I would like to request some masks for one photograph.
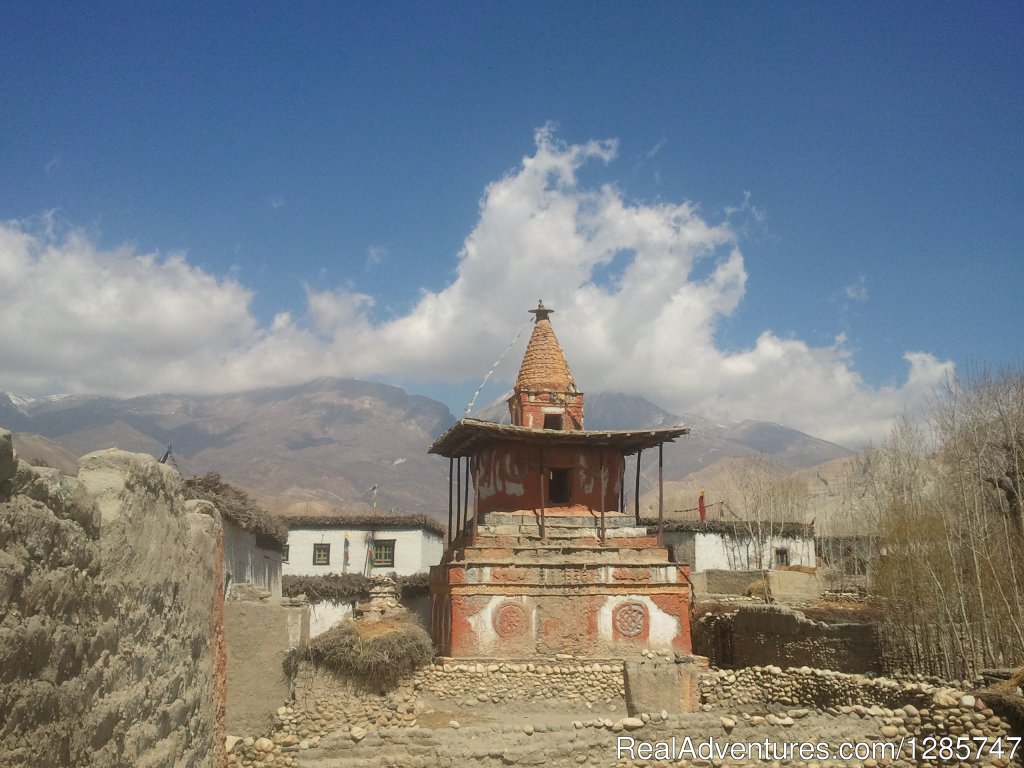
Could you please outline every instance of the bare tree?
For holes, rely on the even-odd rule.
[[[737,516],[736,527],[739,534],[733,541],[734,550],[732,567],[751,570],[768,570],[775,564],[773,548],[791,529],[791,524],[805,524],[809,499],[806,482],[787,475],[782,467],[765,456],[760,455],[733,468],[732,480],[735,496],[730,506]]]
[[[1021,515],[1021,497],[1024,463],[1024,372],[1007,372],[995,377],[985,373],[950,380],[933,413],[934,448],[904,420],[896,429],[887,447],[871,453],[860,504],[863,511],[876,516],[880,555],[873,586],[888,622],[883,634],[894,665],[954,678],[970,677],[983,667],[1022,663],[1024,656],[1024,543]]]

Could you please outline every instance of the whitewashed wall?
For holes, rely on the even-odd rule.
[[[722,534],[685,531],[665,531],[665,541],[676,562],[687,561],[693,571],[722,570],[750,570],[758,568],[757,548],[758,544],[755,540],[729,536]],[[770,537],[761,543],[762,567],[770,569],[775,567],[775,548],[786,548],[789,553],[789,566],[815,566],[816,560],[814,542],[811,538],[794,539],[778,537]]]
[[[289,530],[289,560],[282,565],[282,572],[286,575],[322,575],[342,572],[365,574],[369,551],[368,544],[371,532],[368,528],[314,527],[296,527]],[[395,540],[395,562],[393,567],[371,568],[369,576],[394,572],[404,577],[428,570],[430,566],[439,564],[443,549],[443,539],[439,533],[416,527],[374,529],[373,534],[377,540]],[[330,561],[328,565],[313,565],[313,543],[330,543]],[[344,567],[344,543],[346,530],[349,535],[349,563],[346,571]]]
[[[445,546],[443,536],[433,531],[425,531],[421,541],[421,561],[422,566],[419,570],[414,572],[428,571],[431,566],[439,564],[443,555]]]
[[[224,567],[230,583],[250,582],[271,592],[272,596],[281,597],[282,556],[279,552],[257,546],[255,535],[238,527],[225,517],[223,523],[224,545]]]
[[[339,622],[353,617],[355,602],[345,602],[323,601],[318,603],[310,603],[309,608],[309,637],[313,638],[323,633]]]
[[[694,570],[750,570],[758,567],[757,542],[751,539],[745,540],[714,533],[697,533],[695,539],[695,548],[696,552]],[[786,548],[789,553],[789,566],[815,566],[814,539],[793,539],[778,537],[770,537],[761,543],[761,567],[768,569],[775,568],[775,548]]]

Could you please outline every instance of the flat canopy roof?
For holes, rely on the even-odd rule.
[[[610,447],[624,455],[630,455],[640,450],[657,446],[689,433],[689,428],[679,426],[670,428],[604,431],[584,431],[537,429],[464,418],[458,422],[432,444],[428,452],[451,458],[476,455],[482,448],[495,443],[511,441],[542,445]]]

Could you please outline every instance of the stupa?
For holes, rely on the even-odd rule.
[[[508,406],[511,425],[463,418],[431,445],[430,452],[449,458],[449,536],[441,563],[431,569],[431,632],[441,655],[470,658],[524,658],[565,653],[594,658],[628,657],[648,649],[690,653],[690,598],[688,566],[672,564],[662,543],[660,522],[656,535],[640,524],[638,501],[641,451],[658,449],[659,517],[661,521],[662,446],[689,432],[685,427],[588,432],[584,427],[584,395],[577,387],[549,319],[553,311],[539,302],[531,335]],[[623,509],[628,457],[637,456],[633,514]]]

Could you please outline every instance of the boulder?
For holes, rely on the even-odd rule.
[[[0,429],[0,484],[11,478],[17,473],[17,459],[13,444],[13,440],[11,432],[5,429]]]

